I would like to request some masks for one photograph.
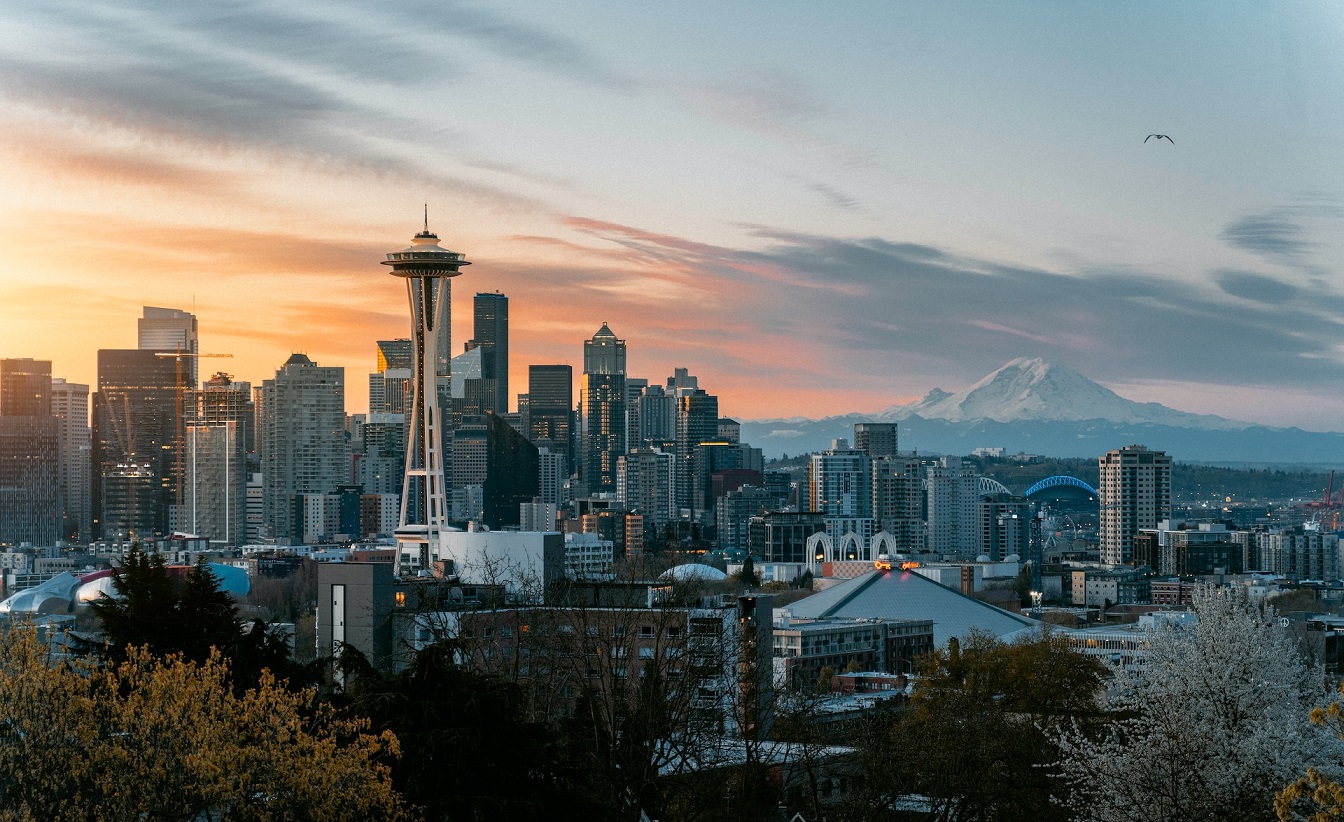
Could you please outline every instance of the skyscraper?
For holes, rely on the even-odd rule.
[[[963,465],[959,457],[943,456],[938,463],[927,467],[927,529],[928,549],[936,556],[968,560],[978,556],[979,526],[980,477],[971,469]]]
[[[60,512],[58,501],[58,451],[57,420],[51,415],[51,362],[28,359],[0,359],[0,542],[52,545],[57,541]]]
[[[175,494],[176,446],[179,441],[178,392],[186,387],[187,375],[172,358],[157,356],[155,350],[105,350],[98,351],[98,388],[93,397],[93,537],[119,541],[168,533],[170,526],[170,513]]]
[[[574,406],[572,365],[529,365],[529,386],[528,397],[530,438],[533,443],[543,446],[564,457],[567,470],[574,466],[573,435],[573,424]]]
[[[473,340],[482,351],[482,379],[486,380],[489,397],[485,402],[485,409],[502,416],[509,412],[509,346],[508,297],[499,293],[476,293],[473,304]]]
[[[175,309],[143,306],[143,315],[138,322],[138,350],[175,351],[194,354],[199,353],[197,334],[197,318],[191,313]],[[183,369],[188,374],[184,382],[189,387],[196,387],[198,377],[198,363],[196,357],[184,358]]]
[[[1156,528],[1158,522],[1170,516],[1171,494],[1171,458],[1162,451],[1153,451],[1141,445],[1130,445],[1107,453],[1099,458],[1100,556],[1102,563],[1111,566],[1127,565],[1132,559],[1134,535],[1142,528]]]
[[[922,553],[926,545],[924,470],[918,458],[914,456],[874,457],[872,486],[873,496],[872,514],[879,529],[895,537],[899,552],[911,555]]]
[[[217,372],[202,388],[184,391],[183,498],[178,502],[179,528],[203,537],[218,545],[237,546],[246,541],[246,488],[250,473],[247,463],[248,444],[253,438],[254,411],[249,383],[233,381],[229,375]]]
[[[616,460],[626,452],[625,432],[626,374],[626,344],[604,324],[584,346],[584,368],[580,400],[582,455],[580,462],[580,480],[587,494],[614,493],[616,486]]]
[[[872,479],[871,458],[866,452],[850,448],[845,440],[837,439],[830,450],[811,456],[808,479],[809,485],[808,510],[822,514],[827,532],[837,547],[845,534],[856,533],[862,545],[868,545],[874,530],[872,515]],[[864,560],[869,557],[853,557]]]
[[[302,538],[303,534],[295,525],[293,502],[296,495],[334,493],[339,485],[348,482],[349,472],[346,456],[344,394],[344,369],[340,367],[320,367],[304,354],[293,354],[277,372],[275,378],[263,382],[257,414],[259,447],[263,476],[266,519],[271,535],[281,540]]]
[[[703,510],[704,505],[696,505],[695,484],[696,469],[695,462],[696,447],[702,443],[717,439],[719,414],[717,397],[699,388],[697,379],[687,374],[687,369],[677,368],[668,382],[669,392],[674,395],[675,437],[673,452],[676,459],[676,500],[678,509]]]
[[[439,554],[440,536],[447,519],[444,454],[445,423],[443,409],[451,400],[447,390],[451,377],[451,278],[461,275],[461,268],[469,264],[464,255],[440,247],[438,236],[428,231],[427,222],[424,231],[415,235],[409,248],[389,254],[383,264],[406,281],[411,317],[413,352],[412,363],[411,406],[407,417],[408,443],[400,525],[397,530],[396,571],[401,573],[405,561],[410,560],[416,569],[425,569]]]
[[[676,437],[676,399],[672,391],[657,385],[651,385],[644,389],[643,395],[639,398],[640,408],[638,415],[639,427],[638,441],[643,445],[652,445],[656,447],[664,445],[671,446]]]
[[[406,384],[411,379],[413,347],[410,339],[380,340],[376,344],[376,371],[369,375],[369,414],[392,413],[404,413]]]
[[[53,378],[51,389],[52,415],[57,419],[58,455],[58,489],[61,518],[60,537],[73,542],[87,542],[90,538],[91,519],[92,451],[92,434],[89,419],[89,385],[70,383],[61,378]]]
[[[630,511],[643,515],[645,523],[659,528],[674,518],[674,498],[673,455],[652,448],[638,447],[618,459],[616,499]]]

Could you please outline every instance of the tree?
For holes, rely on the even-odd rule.
[[[397,673],[378,673],[354,648],[347,648],[339,660],[346,684],[341,698],[352,714],[370,719],[374,728],[394,733],[401,743],[402,755],[392,766],[393,783],[418,813],[428,819],[537,820],[549,818],[548,809],[567,808],[573,815],[597,819],[596,808],[585,808],[573,788],[577,773],[563,760],[561,744],[543,724],[529,718],[527,695],[518,684],[460,665],[461,645],[453,640],[441,640],[417,652],[407,668]]]
[[[1108,822],[1123,820],[1274,820],[1274,791],[1326,756],[1330,737],[1308,722],[1309,711],[1321,696],[1320,675],[1305,665],[1268,607],[1249,601],[1243,592],[1203,585],[1194,594],[1195,624],[1170,622],[1152,632],[1143,664],[1117,671],[1105,699],[1114,720],[1097,733],[1073,729],[1060,734],[1063,772],[1080,818]]]
[[[1275,800],[1275,809],[1280,820],[1306,820],[1310,822],[1328,822],[1344,818],[1344,786],[1339,781],[1344,770],[1344,755],[1337,749],[1330,759],[1317,762],[1315,767],[1309,767],[1306,773],[1279,793]],[[1344,740],[1344,703],[1336,699],[1327,707],[1316,707],[1309,713],[1312,724],[1328,729],[1332,736]],[[1339,692],[1344,695],[1344,684]]]
[[[924,658],[908,711],[874,718],[879,731],[854,734],[863,746],[876,746],[876,750],[862,750],[856,761],[862,770],[854,781],[864,787],[842,805],[839,819],[888,819],[894,801],[902,796],[922,796],[938,820],[1065,820],[1072,814],[1063,806],[1052,766],[1059,757],[1049,731],[1077,721],[1087,723],[1094,713],[1104,671],[1100,662],[1072,651],[1063,636],[1052,634],[1007,644],[987,634],[974,634]]]
[[[291,663],[285,637],[276,634],[258,620],[245,624],[239,617],[237,607],[202,557],[190,568],[180,583],[172,578],[158,552],[146,553],[134,545],[120,566],[114,569],[113,582],[117,597],[103,597],[90,604],[101,623],[103,642],[83,644],[83,650],[96,652],[112,661],[124,661],[131,649],[144,649],[155,656],[180,655],[188,662],[203,663],[217,650],[230,661],[229,672],[239,692],[256,685],[264,669],[299,686],[315,682],[315,672]]]
[[[753,558],[749,553],[745,559],[741,570],[738,575],[738,580],[740,584],[749,589],[758,587],[760,584],[760,579],[755,570]]]
[[[362,818],[400,818],[403,814],[384,760],[397,756],[398,742],[391,733],[369,734],[367,722],[340,717],[317,701],[316,690],[288,691],[266,673],[254,688],[239,696],[230,689],[227,664],[217,652],[198,665],[175,655],[159,659],[142,648],[129,648],[121,662],[99,666],[87,657],[57,662],[31,628],[17,625],[0,637],[0,782],[0,820],[44,818],[236,820]]]

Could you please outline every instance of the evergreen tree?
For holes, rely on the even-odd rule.
[[[739,582],[744,586],[748,588],[755,588],[760,586],[760,579],[755,570],[754,563],[754,559],[749,553],[745,559],[743,566],[739,574]]]
[[[131,648],[143,648],[156,657],[180,653],[189,662],[204,663],[216,650],[230,662],[229,674],[238,692],[255,687],[265,669],[295,688],[317,681],[317,670],[292,663],[285,638],[271,631],[260,620],[247,626],[240,620],[236,605],[202,558],[188,570],[181,582],[173,579],[158,552],[147,553],[134,545],[120,566],[113,570],[115,597],[103,597],[90,604],[102,623],[102,642],[85,644],[83,650],[92,651],[112,661],[124,661]]]

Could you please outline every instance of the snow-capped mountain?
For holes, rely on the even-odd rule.
[[[1177,460],[1279,464],[1334,463],[1344,459],[1344,434],[1309,432],[1293,428],[1274,428],[1175,410],[1157,403],[1141,403],[1128,400],[1072,370],[1037,359],[1020,359],[1010,362],[957,394],[936,388],[917,402],[892,407],[879,414],[849,414],[817,420],[793,418],[742,422],[742,440],[762,448],[768,457],[825,450],[833,439],[852,437],[853,423],[867,421],[898,422],[900,448],[928,453],[967,454],[977,447],[1002,447],[1009,453],[1022,452],[1064,457],[1091,457],[1134,442],[1167,451]]]
[[[1209,430],[1232,430],[1248,428],[1250,424],[1237,422],[1213,415],[1201,415],[1177,411],[1157,403],[1140,403],[1126,399],[1075,371],[1040,359],[1018,358],[1006,364],[966,389],[952,394],[936,387],[919,401],[906,405],[893,406],[879,415],[882,420],[898,421],[912,416],[955,422],[990,420],[997,422],[1105,420],[1123,424],[1149,424]]]

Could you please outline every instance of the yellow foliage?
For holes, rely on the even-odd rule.
[[[1338,822],[1344,819],[1344,787],[1324,773],[1314,768],[1309,768],[1306,775],[1286,787],[1275,798],[1275,810],[1280,820],[1305,820],[1309,822]],[[1337,701],[1324,708],[1313,708],[1310,714],[1310,721],[1314,724],[1330,728],[1344,740],[1344,705]],[[1344,693],[1343,684],[1340,692]]]
[[[175,657],[160,660],[136,649],[119,665],[100,668],[85,660],[54,661],[31,629],[15,628],[0,638],[0,822],[35,818],[259,820],[398,818],[403,814],[385,760],[399,753],[393,734],[370,735],[367,722],[338,717],[317,701],[315,691],[288,692],[265,673],[258,687],[239,697],[231,693],[226,664],[217,654],[198,666]]]

